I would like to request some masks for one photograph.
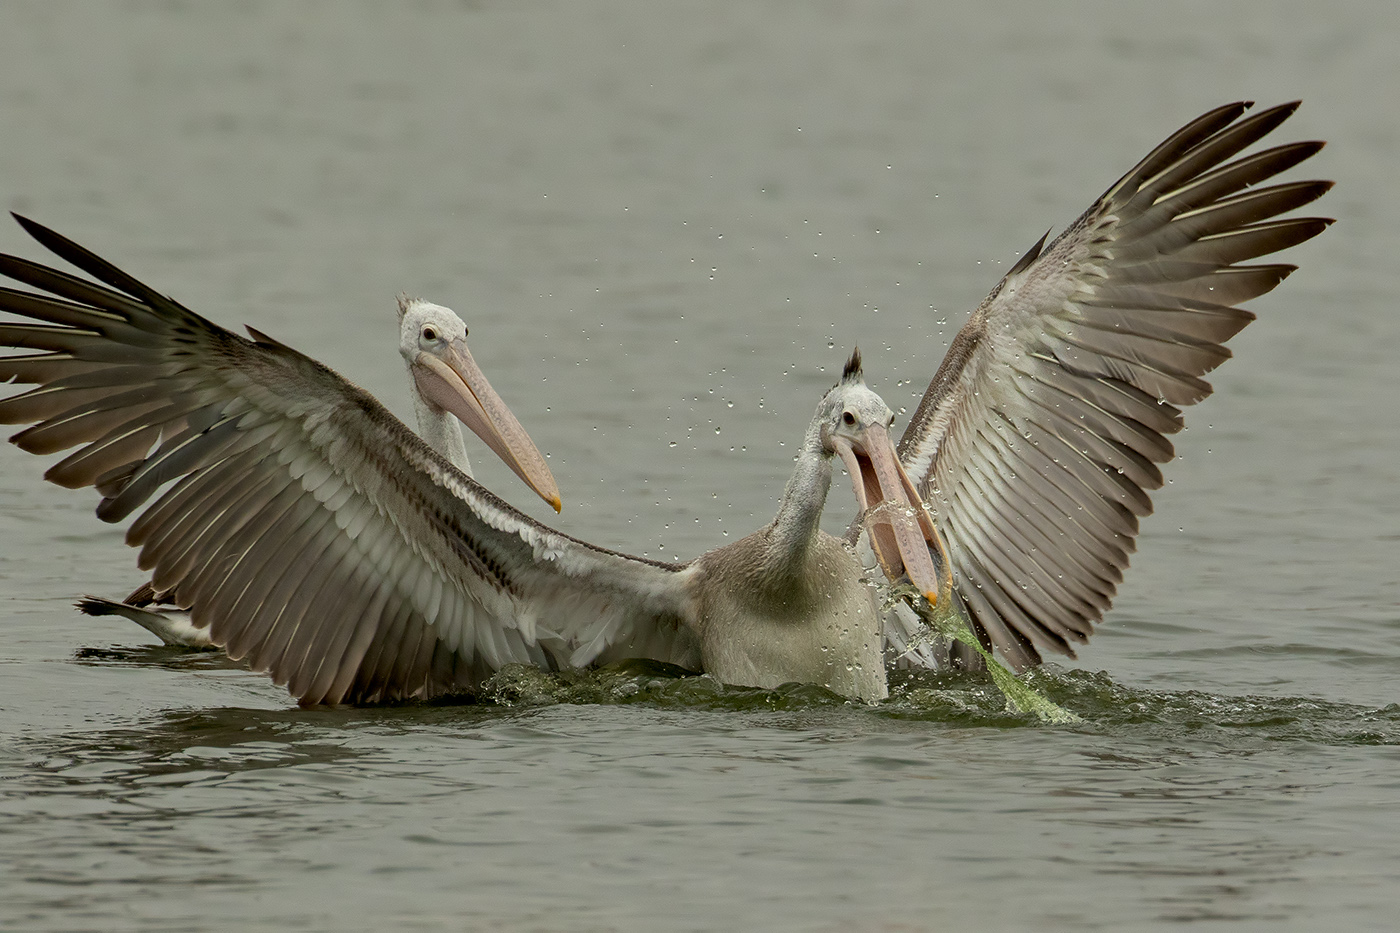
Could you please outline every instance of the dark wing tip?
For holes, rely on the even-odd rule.
[[[1039,256],[1051,231],[1047,230],[1045,234],[1018,260],[1008,272],[1008,276],[1017,274],[1029,268]]]
[[[20,226],[32,237],[47,246],[46,238],[61,238],[55,232],[43,225],[15,211],[10,211],[11,215]]]
[[[244,324],[245,328],[252,338],[255,344],[261,347],[286,350],[291,350],[292,348],[282,342],[251,326]]]
[[[179,307],[174,302],[84,247],[43,225],[12,211],[12,215],[25,231],[48,250],[100,281],[156,309],[170,310]]]
[[[117,614],[111,601],[91,596],[83,596],[74,603],[74,607],[79,611],[90,616],[103,616]]]
[[[858,347],[855,347],[842,372],[841,383],[846,384],[861,381],[863,380],[861,355]]]

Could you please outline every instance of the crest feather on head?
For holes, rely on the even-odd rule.
[[[857,346],[844,366],[841,379],[842,384],[849,384],[863,381],[861,354]]]

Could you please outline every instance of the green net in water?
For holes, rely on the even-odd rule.
[[[1082,721],[1081,717],[1055,703],[1018,678],[993,658],[993,654],[981,644],[961,614],[956,611],[950,592],[939,599],[937,605],[931,605],[915,587],[908,584],[891,588],[890,601],[903,599],[923,620],[928,630],[927,637],[940,636],[953,639],[971,648],[983,658],[992,681],[1005,697],[1008,708],[1014,711],[1032,713],[1045,723],[1074,723]]]

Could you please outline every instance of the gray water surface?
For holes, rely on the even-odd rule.
[[[500,464],[475,456],[485,485],[572,535],[654,557],[688,559],[771,518],[803,426],[856,343],[872,386],[897,408],[913,406],[965,315],[1041,232],[1064,225],[1154,144],[1188,118],[1229,99],[1306,100],[1278,136],[1331,141],[1298,176],[1338,180],[1319,208],[1340,223],[1286,257],[1301,269],[1268,297],[1213,380],[1218,394],[1193,410],[1116,606],[1079,661],[1051,664],[1034,683],[1086,721],[1056,728],[1006,712],[985,680],[948,676],[901,680],[890,703],[866,709],[811,688],[739,690],[643,665],[502,687],[493,705],[302,711],[263,678],[221,661],[171,652],[124,623],[80,617],[69,606],[83,592],[122,596],[141,579],[117,529],[95,520],[92,497],[41,483],[43,463],[6,445],[0,451],[0,925],[7,929],[971,930],[976,929],[1389,929],[1400,906],[1400,435],[1397,313],[1400,15],[1391,4],[1040,4],[951,8],[919,3],[540,3],[7,5],[0,10],[0,200],[98,251],[217,322],[253,325],[323,360],[408,416],[406,378],[395,353],[394,295],[403,290],[456,308],[468,321],[475,356],[546,454],[566,500],[557,519]],[[0,250],[47,260],[17,227],[0,225]],[[854,506],[838,483],[827,518],[838,531]]]

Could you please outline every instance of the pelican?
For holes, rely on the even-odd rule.
[[[44,226],[16,218],[41,244],[95,278],[100,285],[16,257],[0,257],[0,274],[47,293],[0,290],[0,307],[41,323],[0,324],[0,344],[35,352],[0,359],[0,378],[40,386],[0,402],[0,422],[32,424],[12,439],[24,450],[46,454],[82,445],[45,475],[62,486],[94,486],[102,496],[98,517],[119,522],[145,506],[126,534],[152,576],[149,588],[182,609],[231,657],[270,672],[304,704],[390,701],[469,692],[508,662],[560,668],[642,655],[709,672],[729,682],[769,686],[806,679],[860,699],[879,700],[886,692],[877,617],[859,565],[842,543],[817,529],[835,455],[849,459],[864,485],[912,508],[909,483],[895,462],[888,407],[862,383],[856,359],[817,410],[778,518],[766,529],[687,565],[653,562],[592,546],[533,521],[484,489],[362,391],[311,359],[256,330],[248,340],[213,324]],[[927,541],[902,526],[897,544],[913,579],[934,596],[937,582]],[[446,409],[454,396],[424,381],[441,369],[418,355],[414,377],[422,396]],[[521,475],[554,504],[558,495],[525,465]]]
[[[468,329],[459,316],[448,308],[403,295],[398,299],[399,351],[408,371],[419,436],[467,477],[474,477],[460,425],[466,424],[557,512],[563,507],[556,482],[535,445],[476,364],[466,344]],[[78,610],[93,616],[120,616],[140,624],[167,645],[203,649],[215,648],[208,629],[195,626],[188,612],[182,611],[146,582],[121,602],[87,595],[76,603]]]
[[[19,221],[41,244],[103,283],[95,285],[33,263],[0,256],[0,273],[50,295],[0,290],[0,307],[42,323],[0,325],[0,345],[40,352],[0,359],[0,378],[39,387],[0,402],[0,422],[32,424],[13,440],[36,454],[84,446],[48,472],[55,482],[98,489],[98,517],[118,522],[143,509],[126,533],[153,582],[229,655],[269,674],[303,704],[366,703],[470,693],[505,663],[556,669],[642,656],[708,672],[724,682],[764,687],[805,680],[865,702],[886,696],[886,655],[927,660],[907,616],[883,622],[855,549],[818,529],[836,458],[846,464],[861,512],[851,537],[864,537],[888,581],[911,581],[923,600],[953,602],[984,642],[1018,670],[1040,662],[1042,649],[1071,655],[1109,607],[1177,431],[1182,409],[1211,393],[1203,376],[1230,356],[1222,344],[1254,318],[1238,305],[1273,289],[1294,266],[1239,264],[1306,241],[1331,223],[1325,218],[1274,219],[1323,195],[1329,181],[1258,185],[1315,154],[1323,144],[1302,141],[1236,157],[1288,118],[1296,102],[1248,116],[1245,102],[1204,113],[1155,148],[1048,246],[1043,238],[1015,264],[959,332],[897,447],[888,432],[894,416],[863,380],[857,354],[816,408],[774,521],[750,536],[682,564],[646,560],[595,546],[533,521],[481,487],[364,393],[321,365],[256,331],[247,341],[213,324],[44,227]]]

